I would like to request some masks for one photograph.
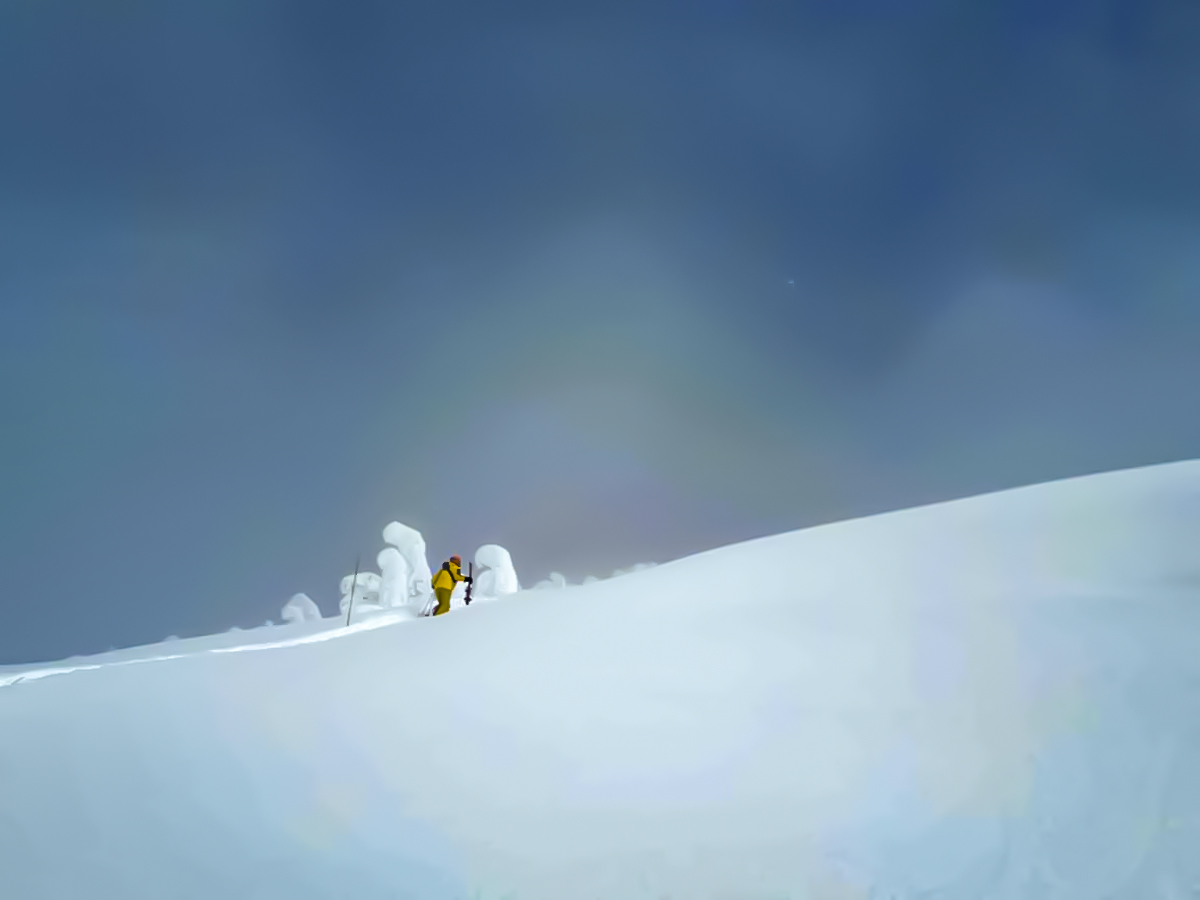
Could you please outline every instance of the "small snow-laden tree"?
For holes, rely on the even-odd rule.
[[[379,605],[387,610],[409,604],[409,595],[410,567],[402,553],[394,547],[390,546],[381,550],[377,557],[377,562],[381,572],[381,579],[379,591]]]
[[[348,575],[341,580],[341,599],[339,605],[342,618],[346,616],[351,600],[351,592],[353,584],[353,603],[354,611],[363,613],[377,611],[381,609],[379,605],[379,595],[381,576],[372,572],[359,572],[356,580],[354,575]]]
[[[284,605],[281,611],[281,620],[291,623],[321,620],[320,610],[312,599],[306,593],[297,593]]]
[[[474,555],[475,572],[472,596],[481,599],[492,599],[515,593],[521,589],[509,551],[497,544],[488,544],[480,547]]]
[[[426,556],[426,545],[421,532],[394,520],[384,528],[382,535],[385,542],[395,548],[401,555],[408,568],[405,601],[419,611],[427,602],[432,594],[431,580],[432,576]]]
[[[567,587],[567,581],[564,575],[558,572],[551,572],[547,578],[539,582],[534,585],[534,590],[559,589]]]

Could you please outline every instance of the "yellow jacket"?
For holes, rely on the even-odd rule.
[[[435,590],[441,589],[452,590],[456,583],[466,580],[461,571],[460,566],[452,562],[446,562],[438,572],[434,574],[431,584]]]

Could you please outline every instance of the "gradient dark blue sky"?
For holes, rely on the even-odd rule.
[[[0,7],[0,662],[55,657],[262,622],[300,589],[333,611],[338,578],[380,549],[379,528],[395,517],[424,530],[433,560],[492,540],[508,546],[526,583],[556,568],[576,577],[828,520],[1073,474],[1200,456],[1200,3],[1122,0],[698,2],[184,2],[39,0]]]

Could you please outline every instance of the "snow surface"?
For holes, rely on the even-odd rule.
[[[343,629],[334,619],[212,636],[51,665],[0,669],[0,895],[24,900],[244,898],[290,900],[661,898],[1183,898],[1200,884],[1200,463],[1190,462],[1060,482],[761,539],[588,585],[531,592],[434,619],[387,612]]]
[[[547,578],[536,583],[533,587],[534,590],[558,590],[567,587],[567,580],[563,574],[558,572],[551,572]]]

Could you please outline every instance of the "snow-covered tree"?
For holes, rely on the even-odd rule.
[[[481,545],[474,556],[475,580],[473,587],[473,596],[482,599],[496,598],[514,593],[520,590],[520,584],[509,552],[504,547],[494,544]]]
[[[292,623],[321,620],[322,616],[319,609],[315,602],[305,593],[297,593],[284,605],[281,611],[281,619],[286,622]]]

